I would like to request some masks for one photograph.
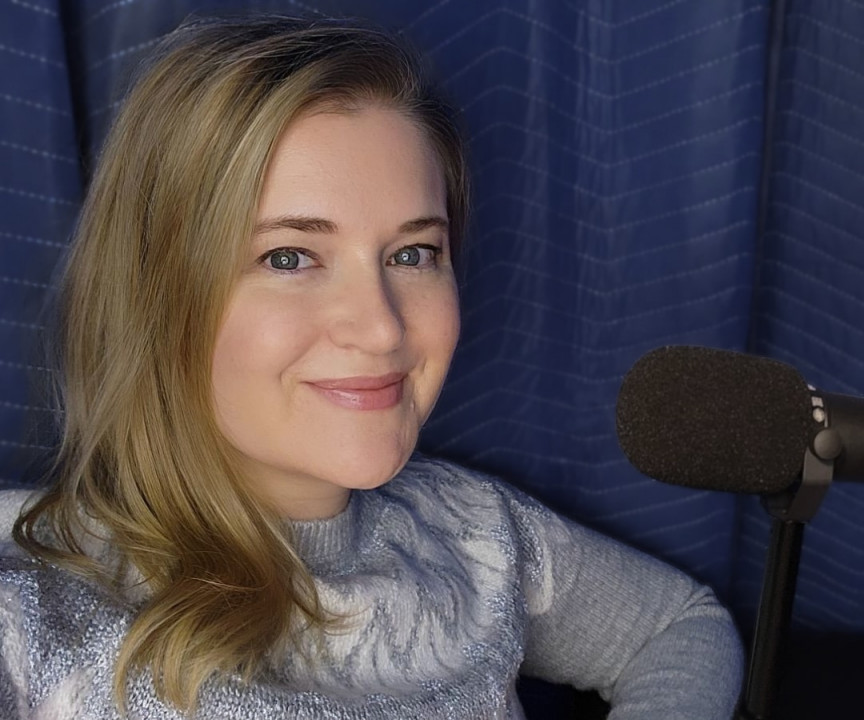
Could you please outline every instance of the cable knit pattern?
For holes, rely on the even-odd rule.
[[[344,632],[329,634],[314,666],[293,655],[248,687],[237,678],[212,679],[202,690],[200,717],[217,720],[277,717],[356,720],[426,718],[475,720],[524,717],[514,689],[520,671],[582,688],[595,687],[613,704],[609,720],[728,720],[734,710],[743,657],[731,619],[710,592],[677,571],[561,518],[504,484],[446,463],[416,457],[395,479],[381,489],[353,493],[347,510],[333,519],[292,524],[298,549],[314,574],[325,605],[351,618]],[[112,664],[136,607],[66,572],[12,556],[0,561],[0,701],[16,718],[117,720],[111,694]],[[145,674],[130,682],[130,717],[155,720],[183,717],[157,700]]]

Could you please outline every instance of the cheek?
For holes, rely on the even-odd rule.
[[[423,405],[428,405],[422,409],[429,412],[442,386],[459,336],[460,322],[458,299],[454,283],[418,298],[412,303],[410,328],[415,348],[423,357],[423,383],[418,389],[421,395],[419,399]]]
[[[457,292],[456,294],[455,284],[453,290],[449,297],[445,308],[442,308],[439,324],[438,331],[442,340],[442,352],[446,354],[447,358],[446,362],[448,366],[458,340],[460,332],[460,311]]]
[[[313,340],[310,336],[316,325],[312,322],[299,322],[305,314],[296,302],[286,301],[269,293],[240,289],[231,300],[214,346],[212,379],[214,396],[217,403],[239,404],[244,394],[253,392],[256,386],[266,386],[277,380],[287,370],[291,370],[303,356],[306,349]]]
[[[448,290],[443,301],[444,306],[442,314],[442,324],[446,324],[446,330],[442,328],[442,332],[446,332],[450,340],[450,349],[451,353],[458,339],[460,331],[460,308],[459,297],[456,280],[451,271]]]

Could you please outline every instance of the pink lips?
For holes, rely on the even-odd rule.
[[[392,373],[380,376],[362,376],[312,381],[307,383],[328,400],[343,408],[359,410],[377,410],[390,408],[398,404],[402,398],[404,373]]]

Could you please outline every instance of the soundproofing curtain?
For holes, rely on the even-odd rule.
[[[50,378],[44,355],[45,311],[92,165],[129,74],[155,40],[191,14],[234,13],[251,9],[292,14],[359,15],[400,30],[424,52],[462,116],[473,169],[474,203],[462,280],[463,335],[445,391],[422,439],[422,449],[498,474],[568,515],[670,560],[712,585],[734,610],[745,633],[753,625],[770,522],[756,499],[663,486],[630,468],[615,442],[614,404],[622,376],[640,355],[661,344],[691,344],[750,351],[794,364],[814,385],[833,392],[864,393],[864,0],[744,0],[270,0],[0,0],[0,486],[31,484],[54,440],[47,399],[31,389]],[[837,482],[807,532],[794,617],[796,632],[854,638],[864,630],[864,487]]]

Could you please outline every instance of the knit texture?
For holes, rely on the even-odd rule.
[[[729,720],[737,700],[743,655],[734,625],[710,591],[662,563],[559,517],[503,483],[444,462],[414,458],[396,478],[380,489],[353,492],[347,509],[333,519],[292,524],[298,550],[314,574],[324,605],[349,619],[344,631],[328,635],[314,665],[292,655],[248,686],[235,677],[210,679],[202,690],[199,717],[217,720],[277,717],[358,720],[524,718],[514,688],[518,672],[599,691],[612,705],[610,720]],[[136,609],[75,575],[19,557],[0,559],[0,707],[12,709],[3,718],[117,720],[111,692],[113,661]],[[176,710],[159,702],[145,673],[129,683],[130,717],[151,720],[182,718]]]

